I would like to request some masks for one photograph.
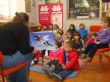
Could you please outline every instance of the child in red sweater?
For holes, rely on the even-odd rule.
[[[69,41],[65,42],[63,46],[65,51],[66,52],[68,53],[65,53],[63,60],[64,60],[63,64],[62,64],[61,68],[57,69],[52,72],[51,73],[53,77],[60,81],[64,80],[67,76],[71,74],[74,70],[78,70],[79,68],[78,55],[74,48],[73,42],[72,41]]]
[[[55,41],[55,48],[56,48],[56,50],[51,50],[49,51],[49,56],[46,57],[46,59],[44,59],[44,63],[47,62],[44,66],[44,70],[46,70],[46,71],[53,71],[55,69],[56,65],[61,65],[64,61],[63,59],[64,58],[64,52],[63,52],[63,48],[61,48],[62,47],[62,42],[61,41],[58,41],[59,40]],[[48,62],[47,62],[48,61]]]

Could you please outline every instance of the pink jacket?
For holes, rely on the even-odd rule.
[[[65,63],[64,62],[64,53],[62,48],[58,49],[60,50],[51,50],[49,54],[49,59],[51,60],[58,59],[58,63],[61,64]]]
[[[85,44],[87,46],[92,43],[94,43],[94,40],[90,38],[90,39],[87,40]]]

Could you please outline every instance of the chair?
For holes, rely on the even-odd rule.
[[[98,32],[101,28],[101,26],[99,25],[91,25],[89,31],[92,32]]]
[[[107,52],[110,51],[110,48],[100,48],[102,49],[98,49],[97,51],[99,54],[99,61],[98,72],[100,72],[101,74],[102,70],[102,57],[106,51]],[[94,25],[90,26],[90,30],[89,28],[90,32],[98,32],[101,28],[101,26],[99,25]]]
[[[92,33],[97,33],[101,28],[101,26],[99,25],[91,25],[89,29],[89,33],[90,32],[88,35],[89,37],[92,36]]]
[[[0,74],[2,77],[2,82],[7,82],[7,76],[15,72],[27,64],[27,62],[26,61],[14,67],[5,69],[2,67],[2,63],[4,58],[2,53],[0,51]],[[26,70],[27,80],[28,82],[28,72],[26,67]]]
[[[97,50],[97,53],[99,53],[99,61],[98,72],[101,73],[102,71],[102,59],[103,55],[106,55],[103,53],[110,51],[110,47],[108,48],[102,48]],[[108,59],[109,59],[109,58],[108,57]]]

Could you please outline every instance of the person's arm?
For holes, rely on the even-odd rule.
[[[54,56],[53,51],[50,51],[49,55],[49,59],[52,60],[54,60]]]
[[[59,54],[59,62],[58,60],[59,64],[64,64],[65,60],[64,55],[64,51],[62,49]]]
[[[101,39],[100,42],[101,43],[110,43],[110,30],[107,30],[106,33],[106,37]]]

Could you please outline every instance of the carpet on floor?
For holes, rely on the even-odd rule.
[[[31,66],[30,70],[38,73],[42,73],[45,74],[45,72],[43,70],[43,66],[37,64],[32,66]],[[79,72],[79,70],[76,70],[66,78],[71,78],[77,76]],[[81,68],[83,64],[83,60],[79,59],[79,63],[80,67]]]

